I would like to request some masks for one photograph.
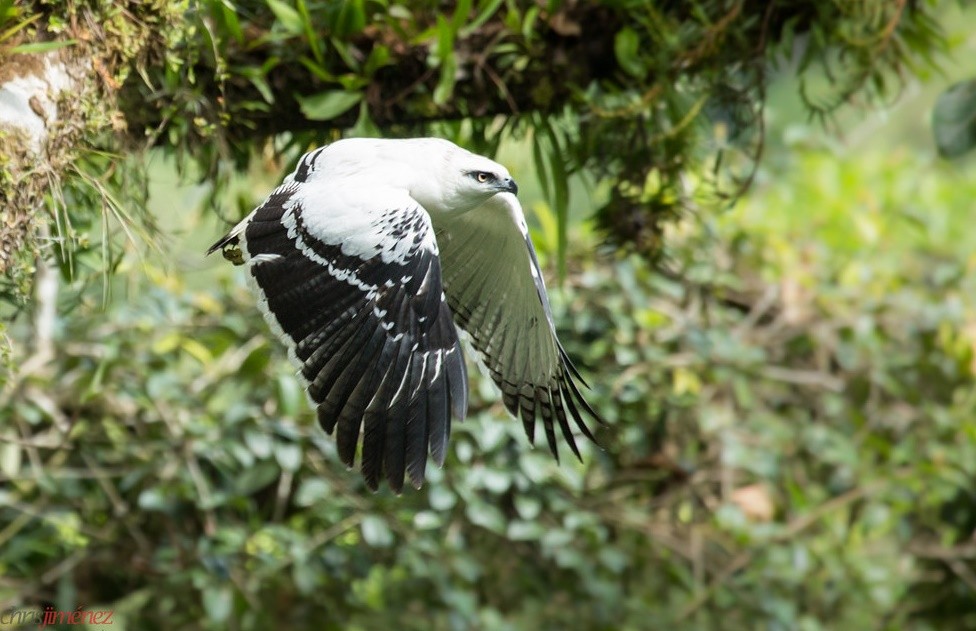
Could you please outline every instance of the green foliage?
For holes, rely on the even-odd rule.
[[[607,260],[572,247],[565,290],[553,293],[560,335],[594,386],[591,398],[610,423],[600,435],[604,448],[557,466],[541,448],[527,449],[520,425],[507,418],[488,379],[475,376],[471,418],[455,426],[447,465],[419,492],[367,494],[358,475],[340,466],[333,441],[317,428],[291,368],[259,319],[237,269],[216,260],[203,278],[199,260],[163,266],[154,256],[119,275],[106,313],[97,288],[66,288],[61,297],[72,304],[51,371],[27,377],[4,403],[10,414],[1,445],[0,571],[3,602],[111,609],[131,628],[457,629],[670,628],[933,629],[974,624],[968,539],[976,522],[971,493],[975,456],[972,280],[966,276],[972,244],[954,239],[967,222],[974,181],[963,173],[950,177],[909,153],[845,157],[823,150],[798,150],[762,175],[758,194],[718,221],[684,223],[668,234],[668,259],[680,275],[654,272],[636,255]],[[207,231],[170,199],[168,220],[189,235]]]
[[[215,201],[233,172],[245,168],[260,144],[271,138],[277,149],[309,148],[341,135],[428,135],[451,123],[468,126],[476,146],[494,147],[502,136],[531,141],[537,168],[559,225],[558,251],[564,272],[570,200],[564,176],[582,172],[594,174],[609,193],[594,210],[601,229],[616,243],[658,260],[664,227],[688,214],[707,215],[730,204],[750,186],[763,145],[763,112],[768,74],[778,66],[795,62],[807,110],[822,120],[844,103],[895,93],[908,73],[923,73],[945,48],[939,21],[945,3],[874,0],[853,3],[783,0],[761,3],[716,1],[600,3],[464,0],[444,9],[428,2],[391,3],[386,0],[226,0],[122,2],[75,0],[39,0],[20,6],[0,2],[0,59],[33,59],[46,52],[92,60],[89,86],[102,102],[98,112],[83,124],[93,148],[116,152],[121,138],[137,146],[163,146],[178,155],[185,168],[216,184]],[[15,244],[26,261],[36,257],[36,222],[26,222]],[[59,149],[68,164],[78,137],[65,135]],[[3,205],[25,213],[35,205],[26,197]],[[26,293],[22,288],[0,300],[21,303]],[[124,199],[124,189],[107,186],[106,195]],[[96,208],[82,207],[79,212],[97,218]],[[53,175],[72,177],[53,164]],[[97,274],[111,269],[108,257]]]
[[[976,627],[973,576],[975,417],[971,174],[939,170],[921,153],[849,155],[822,149],[811,131],[757,172],[768,75],[776,59],[795,53],[805,109],[821,117],[850,99],[887,94],[941,51],[937,2],[774,2],[534,3],[464,0],[444,8],[425,2],[274,0],[118,3],[59,0],[31,3],[35,16],[0,0],[0,56],[32,39],[70,41],[105,64],[103,100],[81,99],[80,146],[56,147],[59,177],[30,182],[53,229],[0,298],[20,310],[34,264],[60,271],[57,303],[40,298],[17,319],[4,312],[0,421],[0,609],[51,603],[61,609],[113,609],[128,628],[461,629],[927,629]],[[583,462],[553,463],[541,447],[529,450],[519,424],[508,419],[489,380],[474,374],[471,417],[454,430],[448,461],[420,492],[368,494],[317,426],[283,352],[268,333],[233,266],[198,258],[217,227],[201,223],[193,208],[200,198],[233,219],[273,186],[302,150],[343,134],[439,135],[491,154],[505,141],[524,162],[523,195],[536,213],[540,255],[566,278],[553,300],[561,337],[593,386],[592,402],[610,422]],[[120,140],[115,112],[124,113],[131,139],[176,153],[185,177],[207,180],[194,201],[169,195],[153,217],[142,208],[146,169]],[[596,210],[602,228],[630,248],[598,257],[573,217]],[[705,211],[727,206],[751,183],[755,193],[722,217]],[[591,188],[594,207],[579,209],[581,182]],[[3,191],[27,191],[4,169]],[[948,124],[963,122],[966,108],[950,108]],[[53,327],[41,317],[52,306],[60,316]],[[247,167],[247,187],[232,177]]]
[[[941,155],[947,158],[959,157],[976,147],[976,78],[950,86],[937,100],[933,114],[933,128],[936,144]]]
[[[132,130],[149,129],[163,143],[212,166],[218,156],[246,162],[255,138],[287,133],[295,145],[307,146],[323,142],[322,121],[357,134],[374,133],[377,126],[398,135],[424,135],[443,120],[467,120],[488,143],[500,130],[495,117],[503,114],[508,131],[537,144],[555,183],[560,173],[596,169],[615,190],[598,214],[602,228],[617,241],[651,255],[660,254],[662,228],[689,210],[712,210],[726,205],[748,187],[762,147],[762,116],[768,72],[784,59],[795,56],[805,102],[810,114],[823,118],[856,97],[868,99],[896,92],[906,71],[919,72],[934,61],[944,47],[937,2],[769,2],[756,5],[699,0],[689,2],[605,3],[462,1],[445,11],[425,2],[265,0],[205,0],[188,8],[188,20],[171,32],[163,64],[144,64],[120,92]],[[549,204],[556,209],[565,235],[567,199],[553,186]],[[556,121],[574,132],[554,139],[550,133]],[[649,178],[658,182],[652,191],[644,185]]]

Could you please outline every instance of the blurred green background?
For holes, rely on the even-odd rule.
[[[950,51],[939,72],[922,73],[884,106],[842,108],[827,128],[806,118],[793,69],[784,61],[769,88],[765,152],[750,192],[722,214],[687,216],[666,227],[665,267],[605,244],[587,220],[610,191],[585,169],[571,179],[565,276],[559,276],[559,220],[539,180],[528,140],[503,140],[498,156],[517,179],[549,282],[561,339],[591,385],[590,401],[609,423],[598,435],[602,448],[584,444],[584,462],[553,463],[542,445],[529,449],[520,424],[508,418],[490,381],[473,370],[471,416],[454,427],[447,462],[420,491],[370,493],[337,459],[333,440],[318,429],[291,365],[261,320],[240,269],[202,252],[279,181],[292,154],[258,156],[220,188],[220,197],[162,150],[147,153],[149,210],[161,229],[153,247],[126,239],[111,274],[74,274],[59,293],[55,371],[31,377],[4,400],[0,440],[0,602],[10,608],[49,602],[61,609],[114,609],[117,629],[486,629],[767,629],[771,630],[976,629],[976,299],[974,294],[976,161],[941,161],[931,141],[930,113],[937,96],[951,83],[976,75],[976,11],[952,7],[944,20]],[[21,317],[6,332],[13,341],[30,337],[32,320]],[[81,251],[71,265],[97,269]]]

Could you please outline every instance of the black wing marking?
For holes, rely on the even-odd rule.
[[[303,157],[293,181],[284,183],[252,214],[238,233],[265,317],[298,361],[310,398],[317,404],[317,419],[327,433],[335,432],[339,455],[346,466],[354,466],[356,447],[362,437],[362,473],[368,487],[375,490],[384,474],[394,492],[401,492],[405,474],[417,488],[423,483],[428,451],[438,465],[443,465],[451,413],[460,420],[465,416],[467,405],[467,374],[455,326],[442,290],[440,265],[428,215],[419,205],[376,213],[365,228],[373,231],[377,239],[412,239],[405,255],[386,262],[379,253],[368,258],[345,253],[341,245],[329,244],[310,232],[300,194]],[[211,251],[233,242],[225,237]]]

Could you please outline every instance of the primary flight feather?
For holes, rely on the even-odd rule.
[[[207,252],[223,249],[228,258],[237,257],[246,267],[262,313],[299,367],[322,428],[336,435],[338,454],[351,468],[361,438],[361,469],[368,488],[376,489],[382,476],[399,493],[406,475],[417,488],[423,483],[428,452],[438,465],[443,465],[452,415],[460,421],[467,411],[468,381],[456,325],[466,331],[503,396],[505,407],[522,421],[531,442],[539,418],[552,454],[558,459],[557,429],[579,458],[571,422],[592,441],[584,414],[600,419],[582,397],[576,380],[582,380],[557,339],[543,279],[511,176],[502,165],[437,138],[412,139],[344,139],[303,155],[294,171],[269,197]]]

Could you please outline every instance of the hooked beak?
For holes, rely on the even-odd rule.
[[[513,194],[517,195],[518,191],[518,186],[515,181],[511,178],[507,178],[499,182],[498,187],[500,191],[505,192],[509,192]]]

